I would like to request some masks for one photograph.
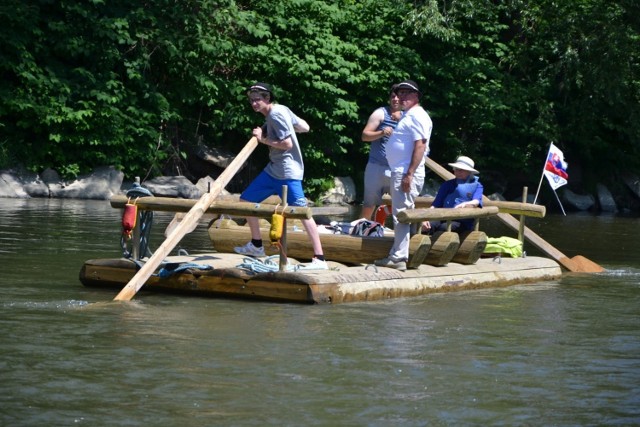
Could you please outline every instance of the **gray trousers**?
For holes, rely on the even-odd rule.
[[[390,251],[389,256],[393,261],[407,261],[409,256],[409,252],[411,224],[405,224],[397,222],[397,217],[398,213],[407,209],[413,209],[415,206],[415,199],[420,193],[424,184],[425,174],[425,170],[423,166],[415,171],[412,181],[410,191],[406,194],[401,187],[401,182],[404,174],[400,172],[391,172],[391,181],[390,190],[392,201],[392,211],[394,226],[394,244]]]

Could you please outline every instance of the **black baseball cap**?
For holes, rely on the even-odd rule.
[[[254,91],[263,92],[268,92],[269,94],[269,102],[273,102],[275,101],[275,97],[273,92],[272,87],[270,84],[262,82],[256,82],[247,89],[247,96],[250,92]]]
[[[270,93],[273,93],[271,85],[267,83],[260,82],[256,82],[248,88],[247,92],[254,91],[254,90],[259,91],[266,91]]]
[[[396,85],[395,90],[396,92],[400,90],[408,90],[416,92],[419,94],[421,94],[419,87],[415,81],[411,80],[404,80]]]

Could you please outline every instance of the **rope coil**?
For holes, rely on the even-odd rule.
[[[237,266],[237,268],[241,268],[250,271],[254,273],[260,273],[275,272],[279,271],[279,255],[274,255],[267,257],[263,260],[256,258],[244,258],[242,263]],[[291,264],[287,264],[286,271],[295,271],[297,267]]]

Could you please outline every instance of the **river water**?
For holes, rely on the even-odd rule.
[[[620,216],[559,215],[528,222],[537,233],[568,255],[581,254],[607,268],[604,274],[568,274],[558,281],[376,302],[307,306],[140,293],[129,303],[111,303],[117,291],[84,288],[77,277],[85,259],[119,256],[120,213],[102,201],[0,199],[0,426],[265,426],[368,426],[553,425],[640,425],[640,219]],[[180,244],[192,254],[211,248],[203,224]],[[151,247],[161,244],[163,227],[172,217],[158,214]],[[489,222],[490,235],[507,231]]]

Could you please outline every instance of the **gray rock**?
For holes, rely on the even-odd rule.
[[[46,198],[50,197],[50,193],[48,187],[44,182],[39,179],[24,184],[24,190],[30,197],[39,198]]]
[[[4,171],[0,171],[0,197],[17,198],[42,197],[49,197],[49,192],[47,187],[43,181],[39,178],[37,174],[26,170],[22,168],[16,168]]]
[[[220,168],[225,169],[231,162],[236,157],[233,153],[223,150],[217,147],[209,147],[201,143],[197,147],[194,154],[199,158]]]
[[[441,179],[437,180],[433,179],[425,179],[425,180],[420,196],[435,197],[440,186],[442,182],[442,180]]]
[[[634,174],[625,174],[622,178],[625,184],[637,198],[640,198],[640,177]]]
[[[142,185],[148,189],[157,197],[169,197],[189,199],[199,199],[204,193],[195,185],[184,176],[161,176],[143,182]]]
[[[91,174],[80,176],[68,185],[63,182],[57,183],[48,183],[51,197],[58,198],[88,199],[103,200],[107,200],[119,192],[124,176],[123,172],[115,170],[112,166],[97,167]]]
[[[493,201],[506,201],[506,199],[501,193],[497,192],[495,193],[493,193],[487,196],[487,198]]]
[[[611,193],[605,185],[601,184],[597,184],[596,187],[598,201],[600,208],[602,212],[614,213],[619,212],[615,201]]]
[[[576,210],[582,211],[586,211],[592,208],[595,204],[595,198],[591,195],[579,195],[575,193],[569,189],[565,189],[562,193],[561,199],[570,207]]]
[[[524,200],[524,203],[534,204],[535,196],[535,194],[527,194],[527,198],[525,202]],[[523,203],[523,199],[522,196],[519,196],[512,200],[515,202]]]
[[[0,197],[11,198],[27,198],[29,197],[28,193],[24,190],[22,182],[15,175],[8,171],[0,172]]]
[[[320,197],[320,201],[324,204],[350,204],[355,200],[356,194],[356,187],[352,177],[334,177],[334,187],[326,192]]]
[[[49,184],[60,183],[61,181],[59,174],[54,170],[49,168],[46,168],[40,175],[42,180],[45,184]]]

